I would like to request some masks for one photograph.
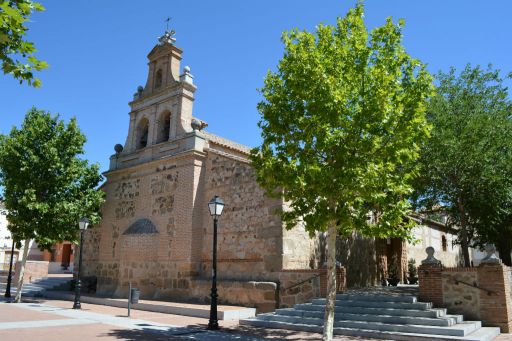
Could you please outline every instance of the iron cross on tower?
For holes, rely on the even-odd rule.
[[[171,19],[171,17],[169,17],[165,20],[166,24],[166,30],[163,36],[159,37],[158,39],[160,43],[160,45],[169,44],[174,44],[176,40],[176,38],[174,38],[175,30],[171,29],[169,32],[169,23]]]

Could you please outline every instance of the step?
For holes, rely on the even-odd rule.
[[[37,284],[54,285],[59,285],[68,282],[72,280],[38,280],[31,282]]]
[[[365,301],[392,302],[413,303],[417,303],[417,297],[413,296],[407,296],[403,295],[401,296],[389,295],[367,294],[336,294],[336,300],[349,301]]]
[[[59,283],[55,284],[53,283],[49,283],[31,282],[33,283],[28,283],[23,285],[30,285],[39,287],[48,289],[51,288],[57,287],[65,283]]]
[[[392,324],[379,322],[361,321],[335,320],[334,327],[345,328],[362,329],[382,331],[427,334],[445,335],[456,336],[466,336],[481,327],[481,323],[478,321],[469,321],[446,327],[425,325],[410,324]],[[294,324],[306,324],[310,325],[323,326],[324,322],[324,318],[316,318],[302,317],[279,315],[271,313],[273,314],[261,314],[257,316],[257,320],[262,320],[274,322],[282,322]]]
[[[210,314],[210,304],[198,304],[145,300],[139,300],[138,304],[132,304],[132,309],[156,312],[179,315],[205,318],[209,318]],[[223,305],[218,305],[217,316],[219,320],[238,320],[244,318],[249,318],[254,317],[257,309],[244,307]],[[127,298],[110,298],[85,295],[81,295],[81,302],[95,304],[124,308],[127,308]],[[76,294],[71,292],[47,291],[44,297],[55,299],[73,301]]]
[[[484,327],[466,336],[458,336],[440,335],[381,331],[362,329],[346,328],[334,327],[333,332],[336,335],[340,335],[395,340],[403,340],[407,341],[414,340],[420,340],[424,341],[431,340],[455,340],[478,341],[489,341],[500,334],[499,328],[489,327]],[[240,320],[240,325],[248,325],[256,327],[293,330],[311,332],[322,333],[323,326],[303,324],[295,324],[283,322],[267,321],[261,320],[257,319],[248,319]]]
[[[432,308],[432,304],[429,302],[417,302],[413,303],[395,302],[377,302],[373,301],[353,300],[338,300],[335,302],[336,306],[370,307],[404,309],[422,310],[426,310]],[[323,298],[312,299],[312,303],[318,305],[325,305],[326,300],[327,299]]]
[[[335,306],[335,313],[348,313],[361,314],[382,315],[405,316],[428,317],[440,317],[446,315],[446,309],[442,308],[437,308],[426,310],[405,309],[387,308],[364,307],[346,306]],[[325,305],[318,305],[310,303],[303,304],[298,304],[294,305],[294,308],[299,310],[318,311],[325,311]]]
[[[46,288],[44,287],[39,285],[31,284],[25,284],[24,283],[23,288],[28,290],[29,289],[37,289],[42,290]]]
[[[463,315],[446,315],[442,317],[425,317],[392,315],[374,314],[376,315],[368,314],[360,314],[336,312],[335,315],[335,320],[343,320],[364,321],[388,323],[407,324],[432,325],[433,326],[451,326],[463,321]],[[275,313],[279,315],[302,317],[324,318],[324,311],[316,311],[298,310],[291,308],[287,308],[285,309],[277,309]]]

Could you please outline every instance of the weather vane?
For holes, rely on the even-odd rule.
[[[167,43],[172,45],[173,44],[176,42],[176,38],[174,37],[175,33],[175,30],[173,29],[169,30],[169,23],[171,19],[171,17],[169,17],[165,20],[166,22],[166,29],[165,34],[158,38],[160,45],[163,45]]]

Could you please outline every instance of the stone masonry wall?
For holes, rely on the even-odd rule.
[[[231,283],[225,287],[229,303],[236,304],[257,305],[259,310],[266,311],[276,306],[275,298],[269,302],[268,288],[263,285],[254,286],[252,294],[246,297],[238,293],[240,284],[252,282],[269,282],[287,284],[308,279],[314,243],[303,228],[285,231],[278,213],[283,207],[282,200],[267,197],[255,181],[254,172],[245,154],[230,150],[226,147],[211,144],[206,153],[192,151],[168,158],[113,171],[107,174],[108,180],[102,188],[106,194],[106,201],[102,208],[102,222],[85,233],[84,246],[84,276],[97,276],[97,294],[118,297],[126,296],[129,284],[140,289],[142,298],[182,300],[198,300],[209,295],[208,289],[204,292],[202,283],[210,278],[211,268],[213,221],[208,211],[207,202],[215,195],[219,195],[226,203],[223,214],[219,219],[217,255],[219,283]],[[282,304],[302,303],[319,294],[319,286],[314,280],[305,282],[282,297]],[[130,226],[141,219],[147,219],[155,226],[156,233],[126,234]],[[284,269],[306,269],[304,273],[287,273]]]
[[[336,260],[345,267],[347,272],[346,279],[348,287],[364,287],[376,285],[379,281],[376,253],[376,244],[374,238],[366,238],[354,233],[353,235],[347,238],[337,238],[337,253]]]
[[[153,162],[108,174],[108,180],[103,189],[106,193],[106,201],[102,208],[103,221],[95,228],[97,235],[95,242],[91,242],[96,248],[87,256],[88,248],[84,252],[84,267],[87,274],[96,274],[98,278],[98,293],[109,295],[122,295],[127,290],[129,282],[141,289],[142,297],[178,297],[184,294],[191,278],[198,275],[199,267],[199,256],[197,252],[201,227],[201,220],[195,218],[195,207],[207,210],[206,206],[199,204],[195,205],[198,199],[197,195],[200,185],[202,169],[202,156],[194,153],[179,156],[181,157],[157,162]],[[156,233],[146,233],[126,234],[127,229],[140,219],[147,219],[156,227]]]
[[[419,274],[419,282],[420,300],[434,302],[435,306],[448,308],[448,312],[462,314],[468,319],[481,319],[484,326],[497,326],[501,328],[501,332],[508,333],[512,330],[512,301],[510,295],[510,268],[496,262],[494,264],[482,264],[475,268],[444,268],[439,264],[421,264]]]
[[[443,298],[443,304],[451,313],[458,314],[463,314],[467,319],[474,320],[480,320],[480,293],[478,289],[472,286],[478,284],[477,268],[444,268],[441,275],[443,288],[442,292]]]
[[[227,157],[221,153],[210,150],[206,164],[205,203],[216,195],[223,199],[226,204],[222,215],[219,219],[217,259],[219,279],[230,280],[237,279],[249,281],[254,280],[268,280],[268,273],[280,270],[282,266],[282,244],[283,228],[279,216],[274,213],[282,207],[282,200],[267,198],[263,189],[258,186],[255,180],[254,171],[248,161]],[[203,226],[201,258],[201,277],[209,276],[211,269],[213,220],[205,206],[203,217]]]
[[[285,270],[274,274],[270,277],[279,278],[275,281],[245,281],[235,280],[231,281],[225,280],[218,281],[217,285],[220,303],[248,306],[257,308],[258,313],[273,311],[278,307],[282,308],[291,307],[296,304],[307,302],[316,297],[325,297],[327,281],[325,269],[318,270]],[[191,282],[190,290],[191,296],[200,302],[209,302],[210,298],[211,280],[207,279],[196,279]],[[339,268],[337,278],[338,292],[344,292],[346,288],[345,283],[345,272],[344,268]]]

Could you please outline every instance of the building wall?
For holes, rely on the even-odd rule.
[[[354,233],[350,237],[337,240],[337,254],[336,258],[339,263],[346,268],[346,279],[348,287],[365,287],[375,285],[380,283],[379,270],[376,249],[377,246],[374,238],[366,238]]]
[[[233,151],[228,155],[226,147],[210,143],[206,152],[198,153],[194,151],[131,167],[107,174],[108,180],[102,189],[106,192],[106,201],[102,209],[102,223],[88,230],[84,248],[84,276],[96,275],[98,279],[98,290],[99,294],[124,295],[130,281],[146,297],[182,298],[190,293],[191,281],[197,278],[209,278],[211,273],[213,229],[213,220],[208,211],[207,203],[214,195],[218,195],[227,203],[218,224],[218,280],[269,281],[280,279],[279,271],[285,268],[309,268],[311,248],[304,250],[313,244],[304,230],[285,231],[277,213],[282,207],[282,200],[268,198],[255,181],[254,172],[245,154]],[[127,235],[123,234],[131,224],[142,218],[150,219],[159,231],[155,234]]]
[[[12,245],[11,235],[7,227],[8,226],[7,217],[7,213],[3,204],[0,201],[0,271],[4,271],[9,269],[9,265]],[[15,253],[14,262],[16,262],[18,251],[19,250],[15,249]]]
[[[230,157],[222,150],[209,149],[206,164],[205,186],[200,209],[203,223],[201,251],[201,276],[207,276],[211,273],[213,229],[213,221],[209,214],[207,207],[207,202],[216,195],[222,198],[226,204],[223,214],[219,219],[218,240],[218,266],[219,276],[231,279],[264,280],[267,273],[280,270],[283,265],[283,228],[279,217],[274,211],[282,208],[282,200],[267,198],[263,190],[255,182],[254,172],[247,159]]]
[[[84,275],[97,277],[97,293],[118,296],[126,295],[129,283],[141,289],[142,297],[185,299],[205,295],[200,284],[211,277],[212,259],[213,221],[206,204],[216,194],[226,202],[225,210],[218,222],[217,268],[219,281],[225,283],[257,283],[274,282],[276,289],[281,281],[293,286],[292,280],[307,280],[311,273],[298,273],[304,269],[319,265],[315,261],[316,244],[301,226],[286,232],[278,214],[284,207],[281,199],[268,198],[256,182],[254,171],[249,162],[249,148],[204,131],[206,123],[192,117],[195,87],[189,68],[183,68],[183,74],[179,75],[182,50],[168,42],[159,42],[148,55],[148,75],[145,88],[139,89],[130,103],[129,127],[123,151],[116,147],[116,154],[110,157],[110,170],[105,173],[107,180],[102,189],[106,194],[101,223],[86,231],[84,246]],[[294,294],[287,293],[289,302],[296,297],[309,297],[314,290],[305,284],[297,288],[293,287]],[[255,291],[261,294],[262,283]],[[237,291],[238,285],[227,285]]]
[[[413,229],[413,234],[417,242],[415,243],[407,243],[407,250],[408,258],[416,260],[416,264],[418,267],[422,260],[426,258],[425,249],[431,245],[436,251],[436,258],[442,261],[443,264],[448,267],[455,267],[459,265],[461,261],[461,250],[459,245],[455,244],[456,237],[457,236],[445,229],[436,226],[418,225]],[[443,243],[443,238],[444,236],[445,243]]]

